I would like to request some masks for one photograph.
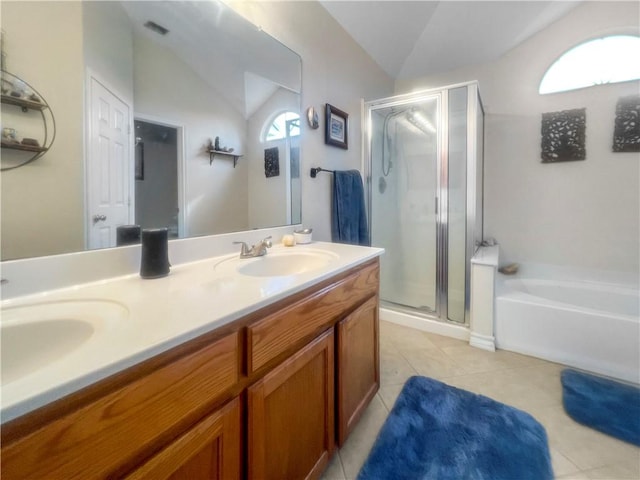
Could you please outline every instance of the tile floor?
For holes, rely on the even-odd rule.
[[[484,395],[528,412],[545,426],[548,437],[556,479],[601,479],[605,480],[628,479],[640,480],[640,448],[603,434],[574,422],[562,409],[560,373],[564,366],[535,358],[504,351],[488,352],[470,346],[465,342],[385,322],[380,323],[381,386],[359,423],[345,444],[334,456],[321,480],[346,480],[355,478],[405,381],[412,375],[428,376],[453,386]]]

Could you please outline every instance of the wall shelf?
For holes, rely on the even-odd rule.
[[[210,165],[211,165],[215,156],[221,156],[232,157],[233,159],[233,164],[234,168],[236,167],[238,159],[242,157],[243,155],[236,154],[231,152],[227,152],[218,150],[208,149],[210,150],[207,150],[210,156]]]
[[[3,151],[23,152],[9,155],[2,154],[1,172],[23,166],[39,158],[49,150],[55,140],[56,132],[55,120],[52,110],[42,95],[26,82],[18,77],[2,69],[1,77],[3,93],[0,97],[0,103],[4,106],[9,106],[9,110],[2,113],[4,117],[12,107],[17,107],[25,114],[30,110],[39,112],[42,124],[42,136],[38,139],[40,145],[25,144],[9,139],[3,139],[0,145]],[[22,91],[26,91],[34,100],[28,97],[18,97],[7,94],[16,84],[24,84]]]
[[[33,152],[40,153],[47,152],[48,148],[32,145],[26,145],[19,143],[15,143],[1,142],[1,148],[29,152]]]
[[[22,107],[23,113],[30,109],[35,110],[41,111],[45,109],[45,108],[49,108],[47,104],[40,102],[30,100],[26,99],[3,94],[1,97],[1,103],[11,105]]]

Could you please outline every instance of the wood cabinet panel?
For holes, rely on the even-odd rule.
[[[192,354],[186,356],[103,397],[92,403],[50,423],[39,430],[2,448],[2,477],[13,479],[30,478],[63,479],[78,478],[102,478],[119,474],[123,468],[130,467],[137,463],[137,458],[163,437],[169,439],[171,430],[179,423],[202,413],[215,397],[229,389],[238,381],[238,333],[233,333]]]
[[[257,479],[290,480],[318,477],[327,464],[334,448],[334,339],[333,330],[329,330],[280,365],[248,389],[248,477]]]
[[[337,283],[293,304],[281,311],[275,312],[247,328],[249,357],[247,362],[250,374],[293,347],[298,346],[302,340],[312,338],[367,297],[373,295],[377,292],[379,281],[379,269],[377,262],[357,271]]]
[[[337,411],[337,436],[339,445],[343,445],[347,437],[360,418],[364,410],[379,388],[380,383],[379,360],[379,334],[378,301],[377,296],[370,299],[352,313],[337,324]]]
[[[152,479],[157,480],[228,480],[241,479],[241,411],[239,398],[236,398],[206,418],[126,478],[128,480]]]

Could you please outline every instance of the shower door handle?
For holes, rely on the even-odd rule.
[[[438,202],[438,197],[435,197],[435,215],[439,214],[438,213],[439,208],[437,207],[439,207]]]

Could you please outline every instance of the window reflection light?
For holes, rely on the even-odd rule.
[[[640,37],[631,35],[615,35],[588,41],[574,47],[566,52],[552,64],[543,77],[539,89],[539,94],[546,94],[573,90],[597,85],[622,82],[640,79]]]

